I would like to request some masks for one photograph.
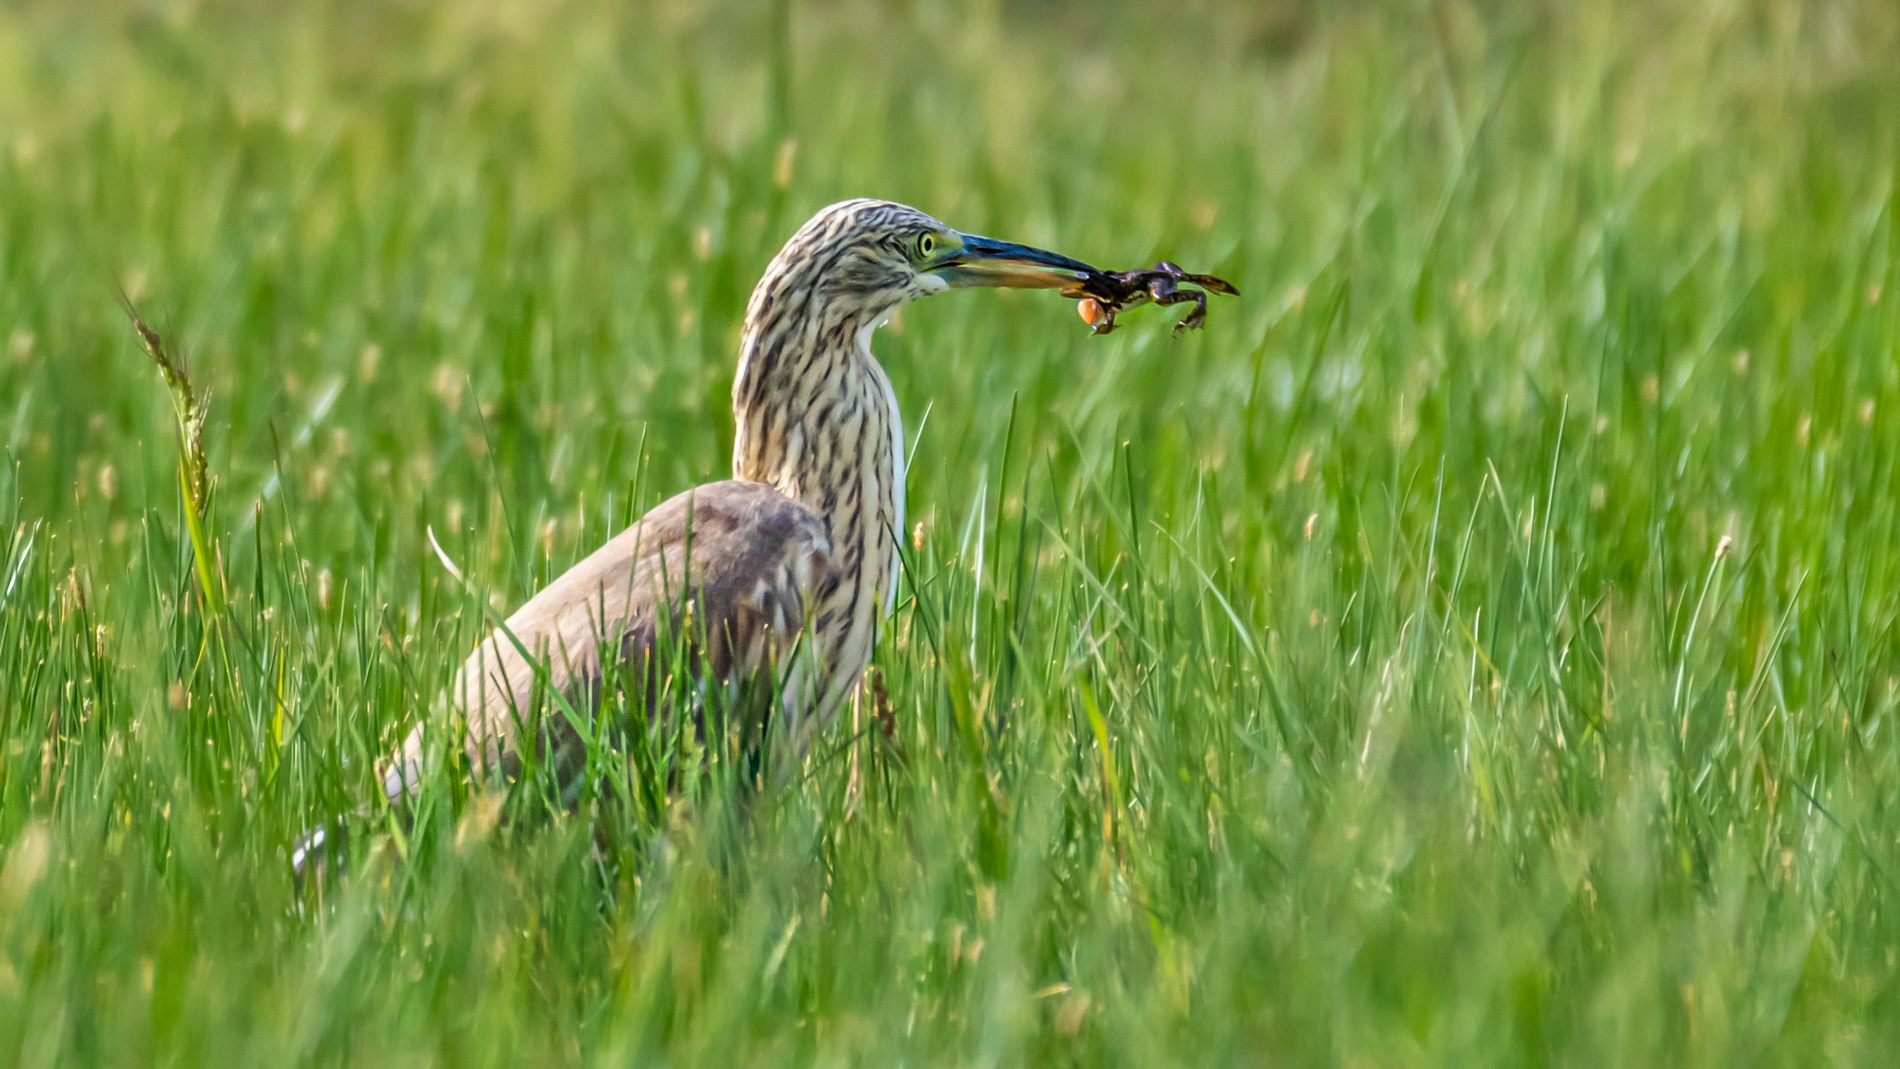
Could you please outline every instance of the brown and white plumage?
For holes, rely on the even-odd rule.
[[[674,644],[688,652],[701,675],[734,684],[736,705],[726,712],[761,728],[771,719],[766,704],[775,689],[796,700],[798,690],[770,677],[773,664],[805,628],[807,598],[833,570],[828,537],[816,514],[761,483],[734,480],[694,488],[665,502],[537,593],[472,653],[449,686],[448,699],[465,715],[465,747],[475,769],[511,777],[519,771],[518,733],[532,716],[554,752],[546,755],[564,777],[583,765],[582,736],[547,692],[559,692],[570,710],[588,716],[600,707],[602,683],[609,673],[653,711],[661,708]],[[418,785],[429,756],[425,731],[419,726],[384,770],[384,792],[394,801]]]
[[[523,737],[547,740],[558,770],[580,767],[580,737],[539,693],[555,689],[583,716],[598,708],[603,677],[638,681],[652,704],[667,685],[661,637],[677,635],[691,648],[689,673],[737,691],[740,708],[763,724],[777,711],[788,734],[801,745],[828,722],[870,661],[880,619],[892,602],[904,508],[902,423],[891,384],[868,347],[873,330],[902,303],[956,286],[1067,287],[1090,267],[1046,251],[956,232],[916,209],[885,201],[853,199],[824,208],[795,234],[768,266],[748,305],[733,396],[736,427],[732,480],[703,486],[670,499],[536,594],[468,657],[447,694],[468,725],[461,743],[478,769],[508,777],[519,768]],[[418,727],[383,769],[385,791],[394,802],[415,789],[432,754],[425,727]]]

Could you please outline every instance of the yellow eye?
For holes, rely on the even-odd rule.
[[[919,237],[917,244],[918,256],[926,258],[934,253],[936,246],[936,241],[933,235],[927,233]]]

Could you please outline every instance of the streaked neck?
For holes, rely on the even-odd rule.
[[[842,617],[851,620],[854,632],[890,600],[895,560],[895,533],[903,524],[901,420],[887,376],[869,351],[869,338],[882,315],[815,308],[806,300],[780,300],[756,294],[748,314],[734,390],[734,478],[764,482],[813,510],[826,524],[831,541],[836,586],[823,592],[818,624],[822,628]]]

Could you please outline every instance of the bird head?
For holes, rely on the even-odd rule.
[[[1066,289],[1082,283],[1095,268],[1080,261],[1035,247],[959,232],[918,209],[887,201],[857,198],[823,208],[790,239],[768,269],[755,302],[766,294],[799,291],[815,295],[822,305],[877,319],[907,301],[953,288],[975,287],[1046,288]]]

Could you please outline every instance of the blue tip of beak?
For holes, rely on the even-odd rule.
[[[954,285],[1024,288],[1067,288],[1085,281],[1098,270],[1086,263],[1051,251],[977,235],[959,235],[962,247],[946,263],[934,269]]]

